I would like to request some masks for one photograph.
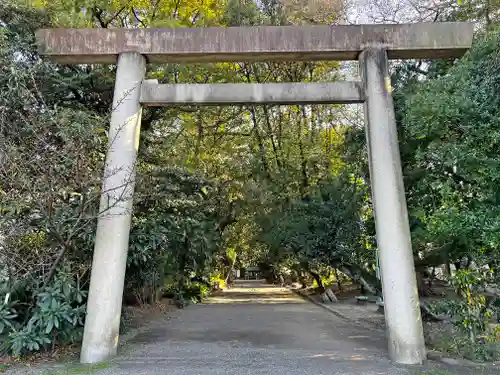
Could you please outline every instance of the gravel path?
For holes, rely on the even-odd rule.
[[[139,335],[132,340],[126,354],[116,361],[116,368],[103,371],[102,375],[120,374],[141,375],[166,374],[170,375],[261,374],[286,375],[313,374],[317,375],[356,374],[374,375],[379,374],[423,374],[423,369],[392,366],[387,357],[385,335],[383,331],[366,328],[330,314],[321,308],[304,300],[288,290],[256,282],[240,282],[221,296],[211,298],[204,304],[192,306],[177,312],[167,323],[157,322],[150,330]],[[469,370],[460,374],[472,374]],[[454,371],[447,374],[459,373]]]
[[[365,328],[336,316],[286,290],[256,282],[241,282],[221,296],[211,298],[205,303],[174,312],[171,318],[154,322],[149,328],[130,340],[118,358],[112,361],[109,368],[91,372],[100,375],[150,375],[159,374],[172,375],[259,374],[285,375],[312,374],[316,375],[357,374],[371,375],[378,374],[409,374],[413,375],[428,374],[472,374],[487,373],[474,370],[459,369],[449,372],[424,372],[421,368],[393,366],[387,358],[386,343],[383,331]]]

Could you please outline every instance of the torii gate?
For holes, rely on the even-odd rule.
[[[118,342],[122,298],[131,219],[134,170],[138,146],[142,105],[157,106],[188,104],[236,105],[247,104],[365,103],[365,119],[377,242],[380,253],[381,272],[390,358],[397,363],[420,364],[426,357],[398,142],[388,68],[388,59],[423,59],[460,57],[472,45],[473,23],[417,23],[411,24],[332,26],[274,26],[186,29],[46,29],[37,31],[40,52],[63,64],[117,64],[117,70],[109,135],[110,141],[103,182],[100,212],[108,210],[98,221],[81,358],[81,363],[96,363],[116,355]],[[362,82],[243,84],[190,84],[166,85],[144,80],[147,63],[184,63],[252,61],[281,61],[318,60],[359,60]]]

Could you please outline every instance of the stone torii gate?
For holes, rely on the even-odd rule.
[[[397,25],[309,26],[283,26],[186,29],[47,29],[36,32],[41,53],[62,64],[117,64],[117,70],[109,135],[111,144],[107,155],[100,212],[108,210],[107,214],[99,217],[95,245],[81,358],[81,363],[94,363],[116,356],[131,216],[134,172],[140,129],[141,107],[192,104],[207,105],[351,103],[365,103],[365,118],[372,192],[375,216],[377,241],[380,253],[381,273],[390,358],[397,363],[419,364],[426,358],[399,150],[396,125],[388,71],[388,59],[418,59],[459,57],[472,45],[473,25],[469,23],[418,23]],[[160,84],[145,80],[146,63],[252,62],[273,61],[323,60],[359,60],[362,82],[242,84]],[[119,196],[129,197],[120,201]]]

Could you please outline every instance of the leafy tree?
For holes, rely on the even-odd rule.
[[[364,202],[366,194],[366,188],[360,181],[347,174],[343,174],[324,181],[318,185],[306,199],[297,199],[277,208],[273,213],[262,218],[262,228],[261,240],[268,244],[273,252],[274,256],[273,262],[293,264],[301,270],[310,273],[316,280],[319,286],[323,287],[320,276],[329,269],[341,269],[350,276],[361,281],[371,289],[371,285],[376,284],[369,271],[362,266],[366,260],[370,264],[374,264],[374,253],[367,260],[365,246],[362,242],[365,225],[362,215]],[[367,283],[366,278],[370,279]]]
[[[404,141],[406,152],[405,175],[408,181],[408,198],[411,214],[419,223],[415,228],[414,243],[421,257],[438,257],[431,263],[458,262],[464,257],[473,258],[479,264],[494,260],[497,256],[498,242],[498,219],[496,214],[498,199],[497,182],[499,173],[496,154],[498,119],[497,107],[499,78],[497,73],[498,55],[498,33],[476,43],[470,54],[444,76],[418,86],[418,90],[409,94],[405,101],[402,120],[404,127]]]

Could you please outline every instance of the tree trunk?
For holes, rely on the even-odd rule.
[[[354,281],[363,287],[371,293],[375,295],[379,294],[376,287],[368,282],[363,276],[350,270],[348,266],[344,265],[340,266],[340,270]]]
[[[307,281],[302,271],[301,273],[300,271],[299,276],[299,281],[301,285],[302,290],[303,289],[307,288]]]
[[[325,288],[321,279],[320,275],[314,272],[309,270],[309,272],[315,280],[316,281],[321,292],[322,293],[326,292],[325,291]]]
[[[452,274],[450,262],[449,264],[448,260],[445,264],[445,270],[446,278],[449,280],[450,279]]]
[[[427,295],[426,290],[427,289],[425,284],[424,279],[423,272],[419,271],[416,271],[417,286],[419,294],[419,295],[423,296]]]
[[[69,246],[67,245],[63,245],[49,271],[47,276],[44,281],[44,286],[47,286],[50,282],[56,273],[57,269],[63,258],[66,252],[69,248]]]
[[[189,247],[190,245],[189,240],[186,234],[184,236],[184,251],[179,254],[180,255],[179,260],[179,267],[180,277],[178,280],[178,288],[183,289],[186,284],[185,276],[185,270],[187,262],[187,255],[189,251]]]
[[[231,266],[230,267],[227,275],[225,279],[226,286],[232,284],[232,279],[231,277],[234,270],[234,268],[235,262],[231,262]]]
[[[341,292],[342,290],[342,286],[339,276],[338,271],[335,267],[334,272],[334,273],[336,281],[338,287],[338,291]]]
[[[436,269],[437,268],[433,267],[428,282],[428,287],[431,291],[432,289],[432,285],[433,281],[436,277]]]
[[[425,283],[425,275],[424,271],[420,270],[416,270],[417,285],[418,291],[420,296],[429,296],[434,295],[434,293],[430,287]]]

